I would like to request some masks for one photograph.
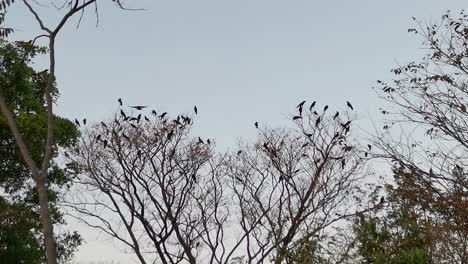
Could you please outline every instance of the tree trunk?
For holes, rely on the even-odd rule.
[[[56,243],[54,237],[52,220],[50,214],[46,188],[45,187],[45,178],[42,174],[37,177],[36,184],[37,191],[39,199],[40,210],[40,214],[43,227],[43,232],[46,251],[47,261],[48,264],[57,264],[57,256]]]

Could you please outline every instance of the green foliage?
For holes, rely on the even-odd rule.
[[[41,263],[45,254],[42,241],[42,229],[38,212],[38,196],[33,184],[31,173],[22,158],[4,117],[0,115],[0,187],[8,199],[1,198],[1,206],[6,210],[0,210],[0,231],[0,259],[8,259],[8,263]],[[11,43],[0,41],[0,92],[4,97],[15,118],[20,131],[34,161],[39,165],[42,160],[47,132],[47,114],[44,97],[44,92],[48,75],[47,71],[38,72],[31,67],[31,61],[36,55],[43,54],[48,50],[44,48],[34,46],[29,42],[19,42]],[[56,116],[54,118],[55,147],[67,147],[72,146],[76,143],[79,133],[72,121]],[[76,233],[66,233],[56,237],[58,244],[58,252],[62,263],[70,259],[82,241],[81,237]],[[56,186],[60,189],[69,185],[71,180],[53,159],[46,182],[50,186]],[[57,224],[66,224],[57,205],[59,194],[50,187],[48,191],[49,204],[53,222]],[[55,100],[58,95],[56,89],[54,95]],[[52,158],[56,158],[56,152]]]

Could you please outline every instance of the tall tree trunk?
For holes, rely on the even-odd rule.
[[[43,232],[46,251],[47,261],[48,264],[57,264],[57,257],[56,242],[53,234],[53,224],[50,215],[47,192],[45,185],[45,178],[42,174],[37,177],[36,186],[39,199],[40,213],[41,219],[43,226]]]

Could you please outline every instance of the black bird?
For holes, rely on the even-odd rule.
[[[302,108],[306,101],[305,100],[303,101],[297,105],[297,108]]]
[[[302,119],[302,116],[298,115],[300,116],[295,116],[291,119],[295,120]]]
[[[157,112],[154,110],[152,110],[152,114],[156,116],[157,116]]]
[[[242,150],[240,150],[237,152],[237,156],[238,155],[242,154]]]
[[[198,144],[204,144],[204,142],[201,138],[200,136],[198,139]]]
[[[342,127],[346,129],[348,128],[351,123],[351,121],[347,121],[346,123],[341,123]]]
[[[80,124],[78,120],[76,118],[74,121],[77,126],[80,127]]]
[[[313,111],[312,110],[316,103],[316,101],[312,102],[309,108],[309,111]]]
[[[348,107],[352,110],[354,110],[353,107],[349,101],[346,102]]]
[[[97,134],[96,141],[100,141],[101,139],[101,134],[99,134],[98,136]]]
[[[135,106],[130,106],[128,107],[132,108],[139,110],[142,110],[147,107],[149,106],[145,106],[137,105]]]
[[[258,129],[259,128],[258,123],[259,122],[255,122],[254,124],[256,129],[257,128]]]
[[[144,119],[149,122],[150,121],[148,117],[147,117],[145,114]]]
[[[198,110],[197,106],[194,106],[194,110],[195,114],[198,114]]]
[[[210,145],[211,143],[210,139],[207,139],[207,144]]]
[[[161,119],[165,117],[167,114],[167,112],[162,113],[160,116],[159,114],[159,118],[161,118]]]
[[[87,121],[86,119],[87,118],[83,119],[83,124],[86,125]]]
[[[319,124],[321,120],[321,119],[322,118],[318,117],[315,123],[315,125],[317,128]]]
[[[171,130],[167,135],[167,140],[170,140],[174,134],[173,130],[172,132]]]
[[[120,106],[124,105],[123,104],[123,103],[121,98],[120,98],[117,100]]]
[[[328,108],[330,106],[326,105],[325,106],[323,110],[325,112]]]
[[[127,118],[127,116],[123,110],[120,110],[120,112],[122,116],[122,117]]]
[[[369,143],[367,146],[370,151],[372,147]]]
[[[334,119],[336,119],[339,115],[339,111],[337,111],[333,118]]]

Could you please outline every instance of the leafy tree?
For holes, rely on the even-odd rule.
[[[0,255],[0,259],[9,259],[11,263],[43,263],[45,254],[41,230],[42,226],[39,216],[38,196],[35,187],[31,181],[31,173],[21,156],[15,144],[14,138],[4,118],[0,115],[0,163],[2,167],[0,171],[0,186],[4,193],[4,198],[0,197],[0,220]],[[0,44],[0,92],[7,98],[6,102],[15,115],[18,127],[21,129],[23,138],[35,162],[40,162],[44,155],[43,143],[47,133],[47,112],[43,95],[48,75],[47,71],[38,72],[31,67],[31,60],[37,55],[46,53],[46,49],[35,46],[31,43],[25,42],[10,43],[3,41]],[[48,195],[53,223],[60,224],[65,224],[63,217],[56,204],[58,200],[58,192],[49,187],[65,187],[70,184],[70,179],[60,167],[53,160],[47,177]],[[74,124],[70,120],[54,116],[54,128],[58,147],[73,146],[79,134]],[[59,256],[62,261],[69,259],[82,240],[77,233],[67,233],[56,237],[58,241]],[[55,98],[59,95],[55,92]]]

